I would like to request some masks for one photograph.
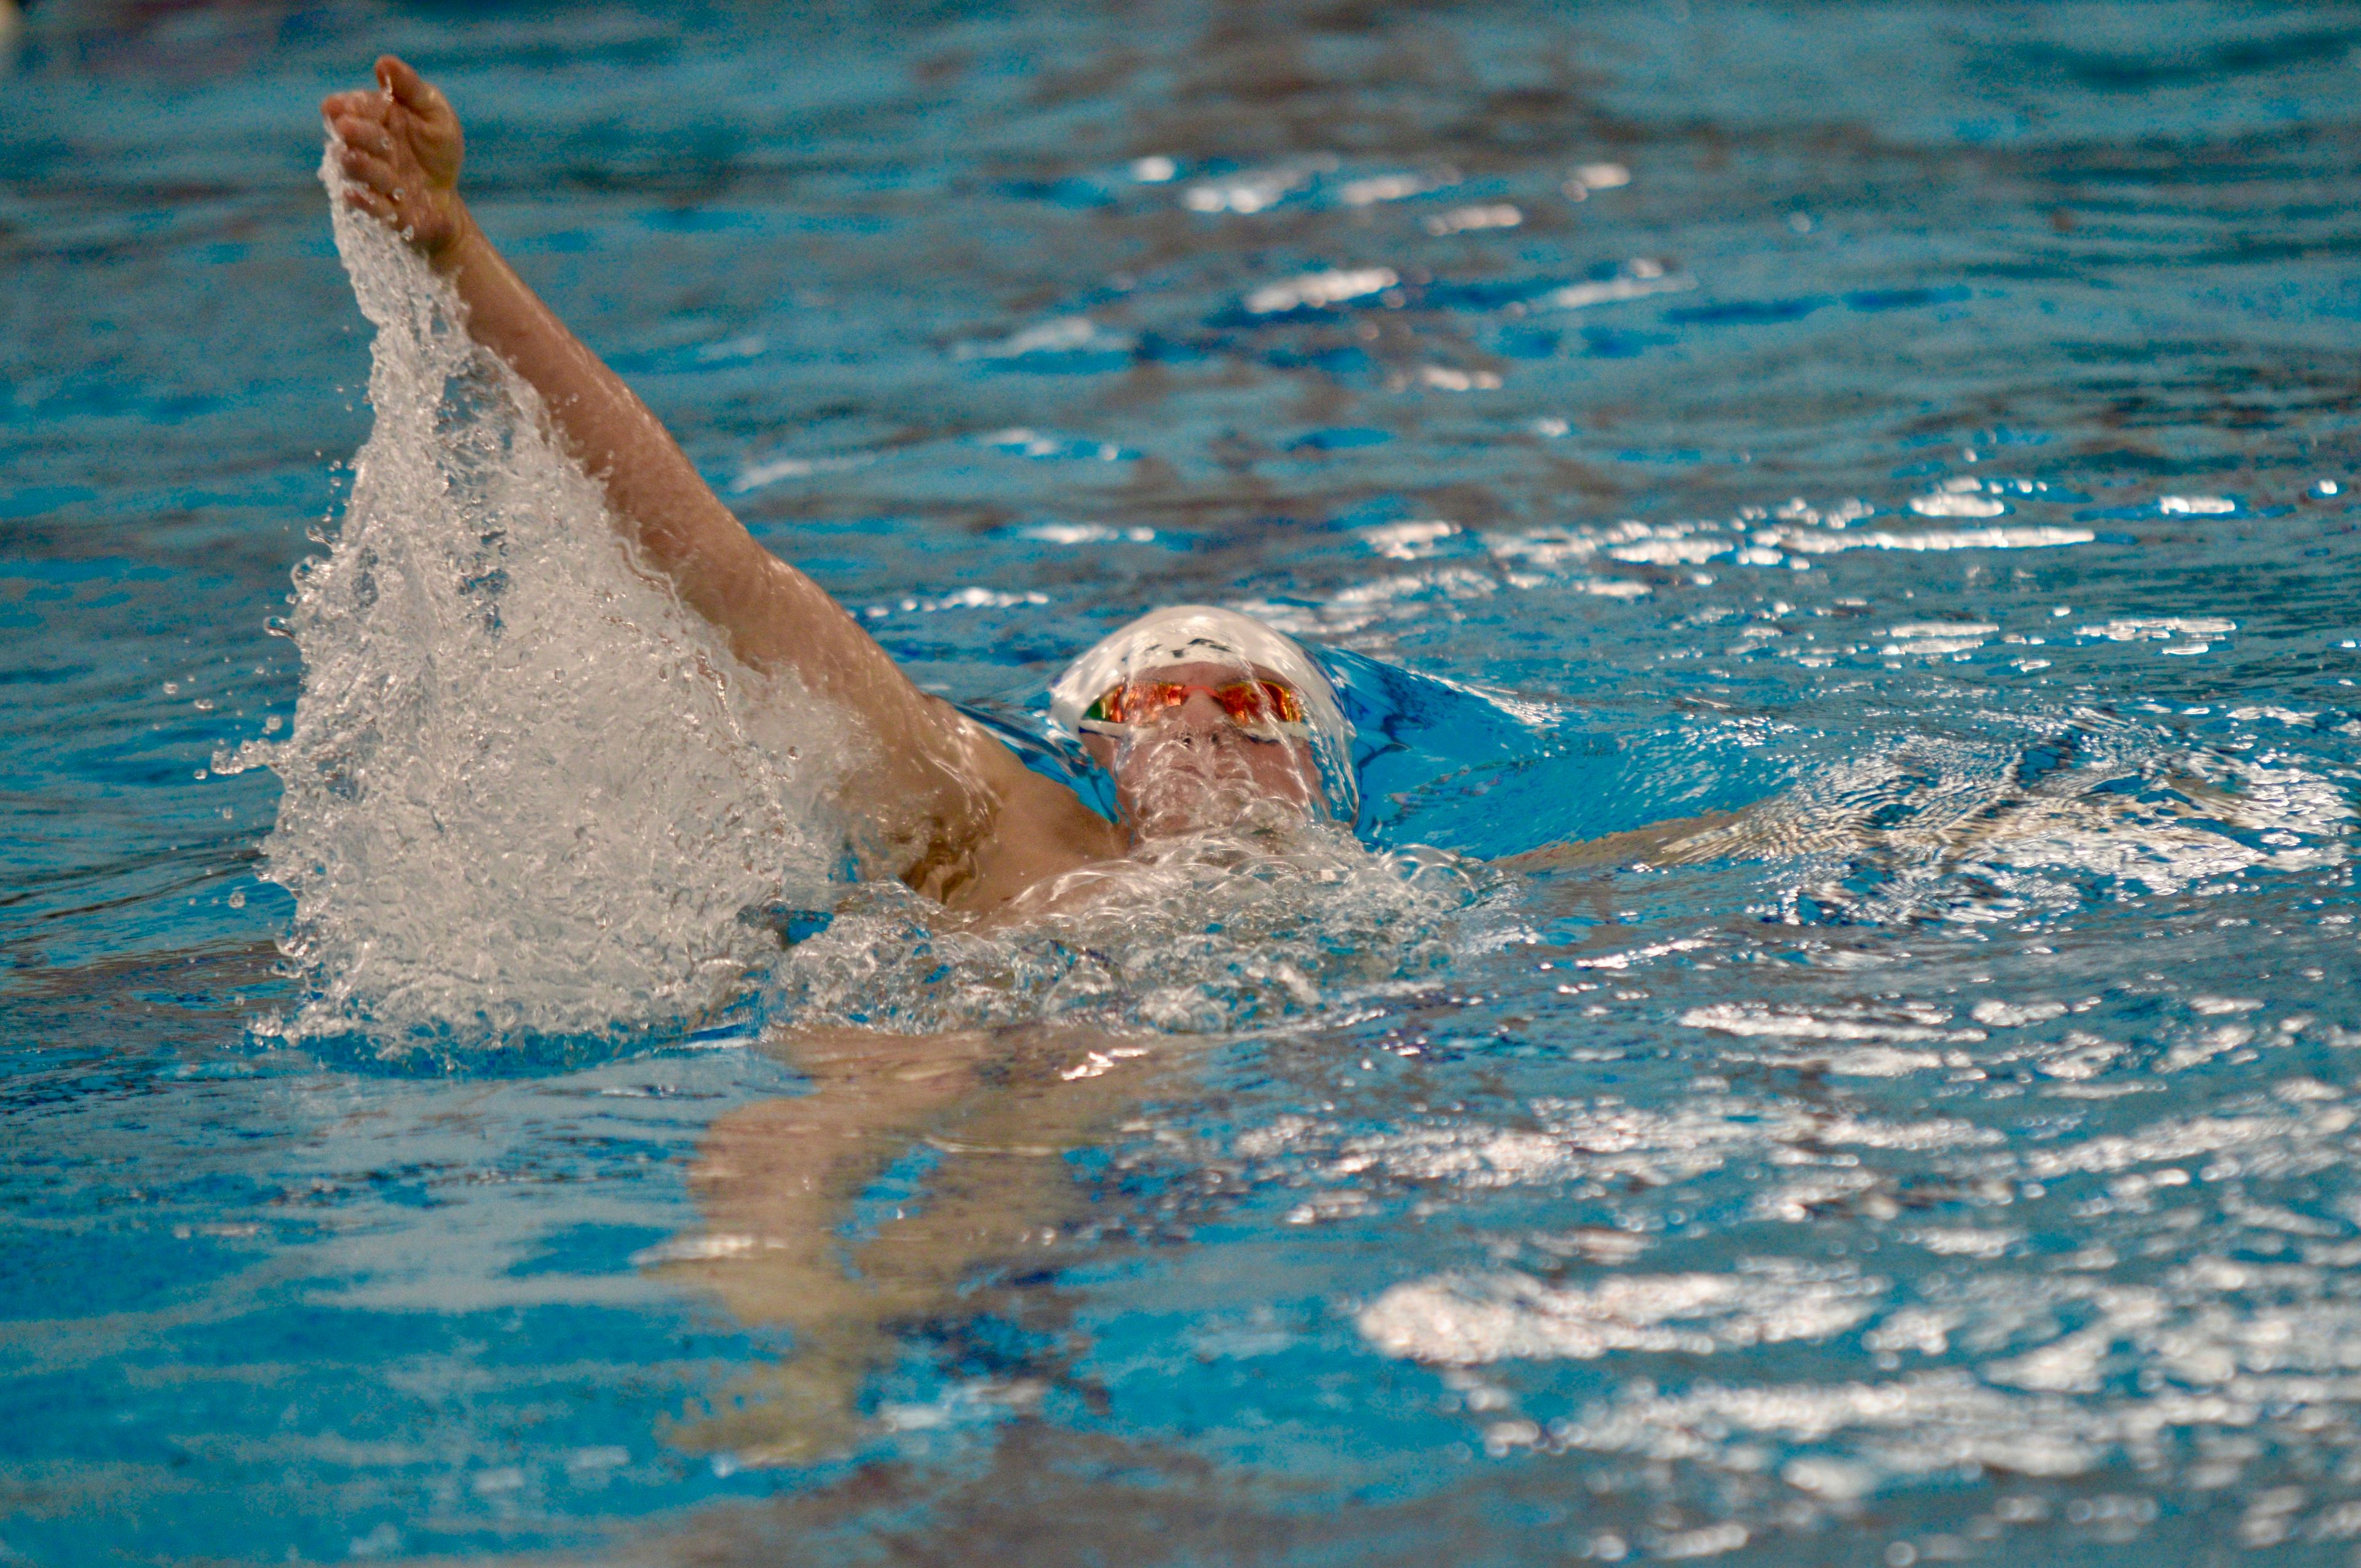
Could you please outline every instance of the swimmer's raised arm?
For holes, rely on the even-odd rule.
[[[389,55],[376,64],[382,91],[337,93],[322,105],[350,184],[346,201],[401,232],[410,246],[455,285],[467,308],[469,331],[539,390],[562,437],[606,490],[610,505],[635,534],[650,561],[674,578],[686,603],[727,633],[736,652],[752,664],[789,666],[867,711],[915,696],[884,652],[816,584],[759,545],[717,497],[651,410],[526,285],[480,230],[456,189],[464,142],[456,115],[444,96],[404,62]]]
[[[880,743],[879,774],[857,781],[863,803],[884,833],[942,872],[912,872],[913,883],[957,903],[1004,879],[976,860],[980,845],[1002,836],[1006,815],[1047,818],[1060,836],[1090,835],[1094,818],[1070,795],[1025,769],[1006,749],[947,703],[919,691],[873,639],[810,578],[759,544],[715,494],[655,415],[527,286],[478,228],[456,188],[465,140],[449,102],[403,60],[385,55],[375,64],[379,89],[332,94],[321,106],[349,183],[346,201],[392,227],[459,292],[472,336],[500,356],[539,392],[571,454],[604,486],[610,507],[687,606],[724,632],[737,656],[754,667],[790,670],[810,688],[860,713]]]

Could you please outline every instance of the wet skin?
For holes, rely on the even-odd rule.
[[[1145,717],[1123,743],[1106,733],[1088,732],[1082,741],[1090,755],[1115,778],[1120,818],[1135,844],[1143,839],[1224,828],[1236,818],[1238,796],[1276,803],[1309,817],[1325,811],[1318,767],[1308,741],[1295,736],[1258,737],[1232,720],[1212,693],[1248,676],[1287,684],[1272,671],[1228,663],[1199,662],[1153,667],[1132,677],[1137,681],[1187,685],[1191,688],[1183,702]]]
[[[1017,916],[1028,889],[1052,896],[1068,873],[1108,866],[1148,837],[1220,828],[1261,806],[1310,816],[1322,810],[1317,768],[1304,741],[1247,736],[1201,690],[1117,744],[1103,736],[1087,742],[1115,774],[1123,820],[1111,825],[941,699],[919,691],[868,634],[808,576],[761,546],[716,496],[652,411],[528,288],[483,234],[457,192],[465,139],[451,104],[407,64],[390,55],[376,62],[377,88],[333,94],[321,105],[353,208],[388,225],[458,293],[471,335],[537,391],[569,453],[601,484],[620,527],[748,667],[790,679],[862,717],[872,755],[842,783],[843,799],[870,831],[866,850],[921,892],[970,915]],[[784,1321],[796,1329],[800,1352],[733,1412],[690,1423],[682,1440],[781,1461],[842,1447],[858,1431],[852,1409],[862,1379],[892,1349],[891,1328],[944,1311],[963,1278],[1055,1224],[1081,1197],[1058,1155],[1092,1136],[1128,1098],[1099,1072],[1128,1049],[1101,1037],[1025,1031],[896,1038],[857,1030],[779,1036],[768,1044],[810,1076],[812,1092],[724,1116],[709,1133],[696,1180],[713,1230],[745,1242],[715,1260],[670,1266],[708,1286],[747,1321]],[[835,1228],[846,1207],[915,1139],[933,1136],[948,1150],[916,1211],[858,1247],[840,1247]],[[1148,678],[1223,685],[1240,677],[1235,665],[1184,664],[1137,673]]]

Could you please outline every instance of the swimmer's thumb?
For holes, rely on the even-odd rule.
[[[384,90],[398,103],[416,113],[426,115],[448,109],[443,95],[414,69],[399,57],[389,54],[380,57],[376,63],[376,74]]]

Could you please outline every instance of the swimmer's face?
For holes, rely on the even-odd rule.
[[[1089,731],[1082,738],[1088,751],[1115,778],[1120,822],[1138,839],[1241,826],[1278,807],[1291,817],[1316,817],[1325,808],[1317,763],[1308,740],[1298,735],[1269,733],[1269,726],[1241,726],[1215,694],[1246,680],[1285,681],[1269,671],[1224,663],[1191,663],[1156,667],[1132,677],[1134,684],[1158,683],[1191,688],[1178,704],[1152,706],[1137,717],[1121,737]]]

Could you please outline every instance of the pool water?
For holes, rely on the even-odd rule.
[[[521,1557],[572,1562],[2325,1562],[2361,1552],[2361,1013],[2351,841],[2361,743],[2356,221],[2361,32],[2341,7],[1828,5],[885,9],[159,6],[38,5],[0,81],[1,952],[0,1556],[36,1563]],[[959,930],[884,888],[831,883],[808,782],[841,736],[709,664],[597,543],[566,476],[531,468],[530,427],[372,419],[370,328],[327,225],[313,104],[391,48],[423,66],[466,116],[475,208],[535,288],[640,390],[757,535],[814,573],[927,685],[1022,732],[1067,658],[1153,604],[1228,603],[1326,646],[1364,724],[1360,846],[1325,840],[1250,866],[1180,861],[1113,913],[1013,937]],[[786,1418],[810,1345],[778,1293],[765,1190],[728,1172],[830,1071],[780,1041],[811,1026],[975,1031],[1027,1069],[948,1134],[889,1135],[833,1233],[861,1255],[965,1201],[1025,1220],[1027,1241],[942,1279],[855,1379],[850,1437],[798,1448]],[[497,491],[508,531],[454,594],[491,620],[324,617],[305,559],[453,544]],[[1505,856],[1702,816],[1702,837],[1497,865]],[[445,708],[323,701],[397,689],[406,647],[431,652]],[[367,749],[416,786],[373,795],[315,766]],[[491,469],[434,468],[482,428],[504,432]],[[521,784],[453,783],[497,753]]]

